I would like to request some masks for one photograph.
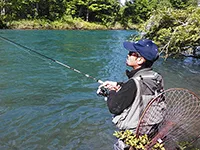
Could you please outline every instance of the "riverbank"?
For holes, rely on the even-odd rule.
[[[137,30],[141,32],[146,29],[146,24],[127,24],[125,28],[123,25],[118,22],[114,24],[109,24],[105,25],[98,23],[93,23],[85,21],[79,18],[75,19],[69,18],[63,18],[58,20],[52,21],[45,19],[37,19],[31,20],[25,19],[16,21],[4,22],[0,22],[0,29],[4,29],[25,30]],[[176,47],[169,53],[168,52],[170,51],[162,51],[166,53],[165,56],[168,57],[171,55],[183,55],[187,57],[191,57],[200,58],[200,54],[199,49],[197,44],[196,46],[195,43],[196,39],[189,44],[187,45],[191,45],[194,44],[194,46],[191,46],[191,48],[179,47],[180,43],[170,47]],[[154,40],[161,48],[165,47],[170,48],[168,47],[170,46],[164,46],[162,45],[167,45],[169,43],[175,43],[173,42],[168,42],[160,43],[160,41],[156,41],[157,39],[169,37],[171,33],[169,31],[168,35],[160,36],[160,34],[155,35],[155,36],[159,36],[159,38],[149,37],[146,38],[150,38]],[[186,35],[185,32],[176,32],[181,34],[183,36],[177,35],[179,38]],[[147,26],[149,23],[150,25],[152,20],[150,18],[150,23],[147,22]],[[184,48],[185,49],[180,51],[178,50],[177,52],[177,49],[183,49]],[[159,30],[163,31],[163,28],[159,28]],[[147,33],[152,31],[150,31],[146,31],[146,35]],[[166,30],[170,29],[167,26]],[[183,42],[183,39],[178,40]],[[131,39],[134,40],[138,40],[136,39]],[[158,31],[154,31],[155,33]],[[190,37],[189,34],[188,37]]]
[[[80,19],[68,20],[60,20],[52,21],[39,19],[37,20],[25,20],[13,21],[5,23],[2,25],[2,29],[41,29],[50,29],[54,30],[54,29],[58,30],[62,29],[63,30],[117,30],[132,29],[136,29],[136,25],[129,25],[126,27],[122,26],[121,24],[117,22],[113,25],[105,25],[96,23],[92,23],[84,21]]]

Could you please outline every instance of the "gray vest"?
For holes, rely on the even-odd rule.
[[[128,108],[124,110],[121,114],[114,117],[112,121],[119,129],[123,130],[127,129],[132,130],[136,129],[137,126],[140,118],[145,108],[152,98],[154,98],[163,88],[163,83],[162,76],[149,68],[145,68],[137,72],[137,73],[130,79],[135,81],[137,89],[137,91],[135,99],[132,105]],[[162,118],[155,120],[154,120],[148,123],[151,124],[153,124],[151,125],[158,123],[163,119]]]

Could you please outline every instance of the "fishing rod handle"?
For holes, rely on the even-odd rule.
[[[105,83],[101,80],[96,81],[101,84]]]

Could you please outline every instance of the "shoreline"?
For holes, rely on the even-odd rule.
[[[55,21],[43,20],[21,20],[17,21],[12,21],[3,23],[0,27],[1,27],[0,29],[7,29],[16,30],[14,29],[21,30],[61,30],[137,30],[137,26],[139,25],[127,25],[127,27],[122,26],[119,22],[114,23],[116,24],[110,25],[105,25],[96,23],[88,22],[82,20],[78,20],[60,21],[59,20]]]

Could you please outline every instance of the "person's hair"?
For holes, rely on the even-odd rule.
[[[154,61],[151,61],[147,60],[141,65],[143,66],[141,67],[148,68],[152,67],[153,63],[159,58],[159,54]]]
[[[147,60],[142,64],[143,69],[144,68],[150,68],[153,64],[154,62]]]

